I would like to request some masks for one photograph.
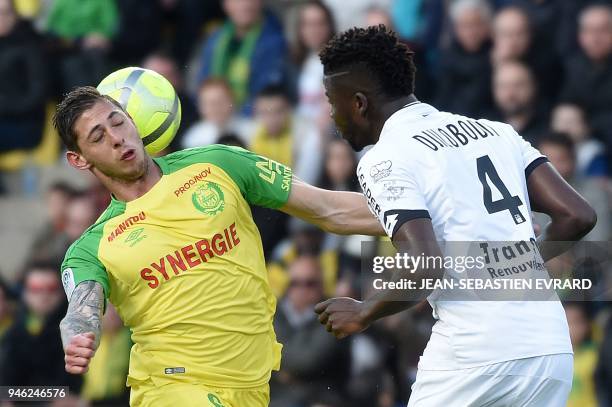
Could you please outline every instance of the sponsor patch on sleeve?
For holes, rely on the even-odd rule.
[[[73,270],[70,268],[66,268],[62,273],[61,280],[67,297],[69,301],[70,299],[73,291],[75,287],[75,282]]]

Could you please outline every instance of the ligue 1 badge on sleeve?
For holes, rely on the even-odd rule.
[[[66,294],[68,299],[70,299],[72,293],[75,287],[75,283],[73,270],[70,268],[66,268],[62,273],[62,283]]]

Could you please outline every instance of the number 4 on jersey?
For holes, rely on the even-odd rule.
[[[517,225],[527,221],[519,209],[523,204],[519,196],[512,196],[500,178],[489,156],[482,156],[477,159],[477,170],[479,179],[483,187],[483,199],[485,207],[489,214],[500,212],[505,210],[509,211],[514,221]],[[492,201],[492,192],[487,180],[487,176],[503,197],[496,201]]]

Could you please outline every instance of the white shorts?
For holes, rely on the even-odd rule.
[[[446,371],[418,370],[416,380],[413,385],[408,407],[511,407],[565,407],[572,383],[573,371],[573,354],[555,354],[508,361],[474,368]]]

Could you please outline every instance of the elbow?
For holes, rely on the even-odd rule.
[[[573,230],[574,230],[577,236],[582,237],[589,233],[595,226],[597,222],[597,215],[594,209],[587,203],[583,207],[578,210],[576,210],[570,215],[570,219],[569,221]]]
[[[59,326],[61,332],[65,332],[69,330],[71,325],[73,322],[69,314],[65,314],[67,315],[60,321]]]

